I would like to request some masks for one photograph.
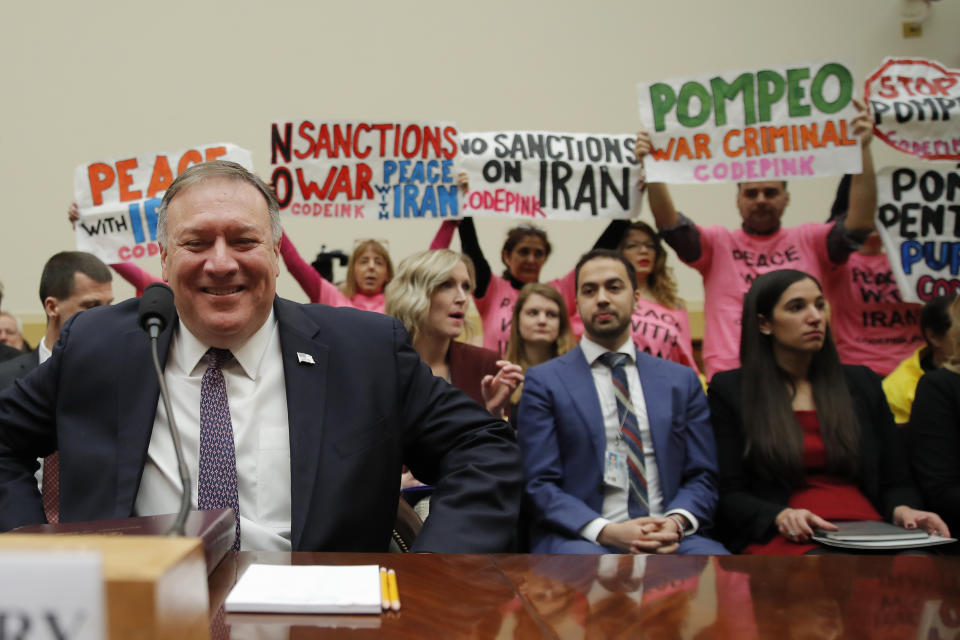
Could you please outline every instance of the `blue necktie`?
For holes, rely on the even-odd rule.
[[[234,357],[229,350],[210,348],[207,353],[209,365],[202,378],[201,385],[199,473],[198,482],[198,509],[205,510],[232,507],[236,517],[236,537],[233,550],[240,550],[240,530],[237,473],[233,430],[222,367]]]
[[[628,356],[622,353],[608,352],[599,357],[600,362],[611,369],[614,392],[622,439],[627,446],[627,464],[630,487],[628,505],[628,511],[631,518],[649,515],[649,503],[645,473],[644,447],[642,443],[638,421],[630,395],[625,368]]]

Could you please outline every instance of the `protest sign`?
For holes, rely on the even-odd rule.
[[[871,106],[874,117],[874,129],[876,136],[899,151],[928,160],[960,160],[960,70],[948,70],[936,61],[919,58],[888,58],[872,73],[865,84],[865,95]]]
[[[80,218],[76,226],[77,249],[95,254],[109,264],[158,255],[159,247],[156,242],[157,209],[164,193],[176,176],[192,165],[216,159],[231,160],[252,171],[252,155],[250,151],[228,143],[216,143],[173,152],[146,153],[87,163],[77,166],[74,173],[74,197],[78,205]]]
[[[705,75],[638,85],[641,122],[650,132],[654,148],[644,161],[649,182],[691,183],[786,180],[861,172],[862,164],[859,142],[848,122],[858,113],[852,102],[854,81],[848,65],[833,61]]]
[[[638,190],[643,171],[633,154],[634,134],[615,135],[509,131],[498,132],[464,133],[461,148],[463,170],[467,175],[470,188],[463,201],[463,214],[540,219],[582,219],[595,216],[621,218],[631,217],[639,213],[642,194]]]
[[[960,202],[960,171],[919,170],[911,168],[885,168],[878,175],[878,206],[876,224],[886,250],[904,301],[922,303],[936,296],[960,293]]]
[[[457,128],[450,123],[415,123],[325,122],[302,120],[271,124],[271,171],[282,214],[317,218],[343,218],[367,220],[385,220],[458,217],[459,213],[456,158],[459,144]]]

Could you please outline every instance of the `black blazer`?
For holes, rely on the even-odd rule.
[[[717,446],[720,478],[719,503],[717,518],[717,537],[733,552],[739,552],[750,543],[767,543],[776,533],[775,516],[785,508],[793,489],[787,482],[771,482],[760,476],[743,458],[744,447],[741,406],[741,369],[717,373],[711,381],[708,394]],[[901,504],[920,509],[921,500],[910,473],[909,464],[881,386],[880,378],[867,367],[842,365],[847,384],[854,401],[854,409],[860,425],[860,490],[887,521],[891,520],[893,509]]]
[[[385,551],[396,516],[401,464],[407,464],[420,480],[437,486],[428,519],[414,544],[415,551],[483,553],[505,550],[516,526],[522,476],[519,451],[509,425],[494,418],[459,390],[434,377],[409,344],[406,332],[396,319],[380,314],[316,305],[302,305],[276,297],[274,310],[278,325],[288,408],[291,461],[291,533],[293,550],[332,551]],[[137,325],[138,299],[77,313],[64,327],[52,358],[0,393],[0,530],[45,522],[35,479],[37,460],[59,449],[61,521],[67,522],[132,516],[158,404],[159,388],[152,369],[148,337]],[[165,365],[173,330],[170,326],[160,336],[161,365]],[[303,363],[297,353],[311,354],[313,362]]]
[[[39,363],[39,353],[37,349],[27,353],[22,353],[18,356],[0,363],[0,389],[7,387],[15,380],[25,375],[33,369],[37,367]]]

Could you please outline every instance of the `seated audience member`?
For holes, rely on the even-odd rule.
[[[9,346],[0,342],[0,362],[2,362],[16,357],[22,354],[20,350]],[[2,304],[3,294],[3,285],[0,281],[0,304]]]
[[[949,530],[937,514],[917,509],[921,502],[877,375],[864,366],[840,365],[827,323],[826,304],[821,287],[811,275],[795,270],[781,270],[760,275],[751,287],[743,303],[739,369],[716,374],[709,387],[711,415],[716,435],[720,472],[720,500],[717,515],[719,537],[733,552],[791,554],[805,553],[818,548],[810,539],[815,528],[836,529],[831,520],[885,520],[909,528],[921,528],[949,536]]]
[[[899,364],[883,381],[883,388],[897,424],[903,425],[909,422],[917,384],[924,374],[939,368],[954,354],[954,343],[947,334],[951,327],[951,319],[948,310],[956,295],[934,297],[923,305],[920,315],[921,333],[926,344],[916,350]]]
[[[737,319],[740,315],[744,295],[758,274],[782,268],[791,255],[790,265],[819,277],[833,264],[843,263],[872,229],[876,203],[876,181],[869,144],[872,138],[872,120],[866,107],[857,101],[859,113],[851,122],[850,130],[861,139],[863,172],[852,179],[848,214],[832,223],[822,224],[809,223],[794,227],[781,227],[781,221],[790,198],[785,181],[746,182],[737,184],[736,204],[743,222],[741,228],[733,230],[720,226],[701,226],[676,210],[666,185],[662,183],[647,183],[650,207],[660,233],[682,261],[699,271],[703,279],[705,292],[704,311],[706,319],[703,352],[707,379],[717,372],[739,367]],[[639,160],[652,151],[650,134],[643,129],[638,135],[635,151]]]
[[[501,259],[506,268],[501,276],[493,274],[480,246],[473,217],[466,217],[461,220],[445,221],[441,226],[431,245],[430,249],[449,248],[454,229],[458,228],[462,251],[473,261],[476,273],[474,299],[483,324],[483,347],[504,355],[509,340],[513,310],[520,290],[527,283],[539,281],[541,271],[552,249],[545,230],[525,223],[509,230],[501,251]],[[575,313],[575,284],[573,270],[566,275],[548,283],[562,295],[569,317]],[[610,223],[593,248],[615,248],[623,233],[624,221],[615,220]]]
[[[114,263],[109,265],[114,271],[135,288],[138,297],[142,295],[147,286],[153,283],[157,283],[162,282],[162,279],[155,276],[132,262],[125,262]],[[73,202],[68,209],[68,218],[74,228],[79,219],[79,211],[77,203]]]
[[[635,266],[638,282],[638,298],[631,322],[632,339],[638,348],[652,355],[684,364],[698,370],[694,359],[689,320],[683,300],[678,297],[676,283],[672,271],[667,265],[667,255],[660,238],[656,231],[646,223],[638,221],[627,226],[617,249]],[[572,318],[573,330],[578,335],[582,334],[582,321],[578,315]]]
[[[580,345],[561,356],[529,369],[520,403],[518,436],[524,460],[525,496],[531,506],[530,545],[534,553],[663,553],[718,554],[726,552],[720,544],[695,533],[710,526],[717,499],[716,457],[707,404],[700,382],[691,368],[648,355],[636,348],[631,340],[630,321],[636,300],[636,277],[631,262],[612,250],[594,250],[584,255],[576,265],[577,305],[586,330]]]
[[[324,278],[308,263],[300,256],[288,235],[284,233],[281,245],[281,256],[287,268],[303,289],[311,302],[341,307],[351,307],[363,310],[384,313],[384,288],[391,280],[394,274],[393,265],[387,250],[380,242],[370,239],[359,242],[350,257],[347,267],[346,281],[342,291]]]
[[[931,508],[941,514],[952,531],[960,531],[960,298],[955,298],[950,307],[950,315],[953,325],[948,334],[953,349],[943,367],[924,374],[918,383],[907,433],[909,441],[914,473],[925,499]]]
[[[26,341],[23,334],[23,326],[19,318],[8,312],[0,311],[0,343],[14,348],[22,352],[28,352],[32,350]]]
[[[520,367],[504,360],[495,352],[456,341],[463,334],[473,279],[464,255],[448,250],[428,250],[412,254],[400,263],[395,277],[386,290],[386,313],[400,319],[408,331],[414,348],[433,373],[461,390],[486,408],[494,417],[504,417],[511,393],[524,378]]]
[[[511,324],[510,338],[506,352],[506,359],[520,366],[524,374],[528,368],[545,362],[567,352],[575,346],[577,341],[571,330],[570,320],[567,314],[563,298],[559,292],[551,286],[543,283],[527,283],[520,291],[514,309]],[[522,383],[512,394],[510,415],[512,424],[516,427],[516,407],[522,392]]]
[[[832,265],[824,274],[824,290],[830,306],[830,326],[841,363],[867,366],[882,377],[887,375],[923,342],[920,325],[921,305],[903,302],[888,259],[878,232],[873,230],[858,251],[852,253],[845,263]],[[845,175],[841,181],[828,223],[847,213],[851,175]]]
[[[396,516],[401,466],[406,463],[424,480],[436,485],[431,516],[414,543],[413,550],[484,553],[505,549],[516,525],[520,493],[520,457],[511,429],[454,388],[435,378],[414,351],[400,322],[382,315],[319,305],[301,305],[276,297],[281,235],[279,208],[271,188],[236,162],[216,161],[190,166],[169,185],[159,209],[157,234],[163,276],[173,291],[177,317],[158,337],[160,356],[193,482],[186,488],[194,508],[234,508],[240,548],[255,550],[386,550]],[[33,476],[37,459],[59,449],[62,522],[176,512],[182,492],[165,411],[159,408],[159,384],[151,369],[150,341],[137,325],[139,300],[76,314],[64,327],[50,361],[0,393],[0,530],[44,521]]]
[[[33,351],[25,353],[0,365],[0,390],[49,359],[63,327],[73,315],[83,310],[111,304],[113,300],[112,277],[106,265],[94,255],[77,251],[66,251],[54,255],[46,262],[40,278],[39,295],[47,319],[45,334]]]

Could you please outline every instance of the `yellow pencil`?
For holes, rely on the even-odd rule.
[[[399,611],[401,607],[397,582],[396,574],[394,570],[390,569],[387,574],[388,585],[390,597],[390,604],[393,611]]]
[[[390,597],[390,592],[388,580],[388,576],[386,568],[380,567],[381,603],[382,609],[386,611],[390,609],[391,604]]]

